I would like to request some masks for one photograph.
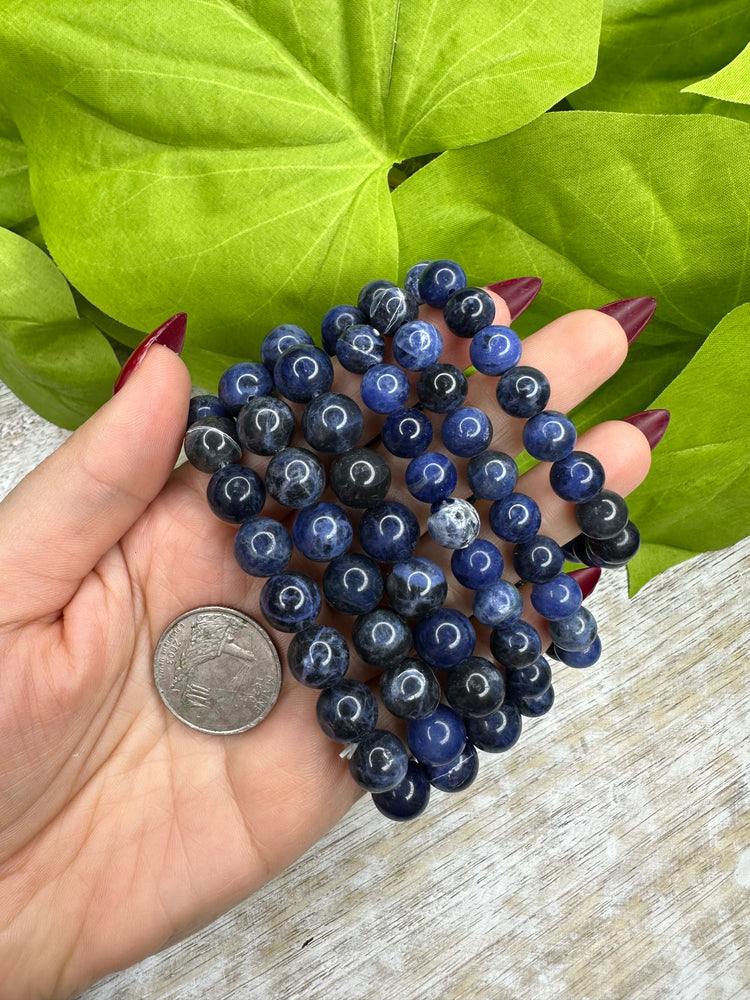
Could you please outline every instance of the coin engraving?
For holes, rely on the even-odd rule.
[[[157,644],[154,656],[154,674],[157,688],[167,707],[184,723],[203,732],[227,735],[246,731],[262,721],[277,701],[281,684],[281,667],[278,654],[267,632],[250,617],[233,609],[216,606],[206,606],[186,612],[168,625]]]

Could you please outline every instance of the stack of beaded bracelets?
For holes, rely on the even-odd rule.
[[[636,552],[641,541],[622,497],[604,488],[604,469],[594,456],[574,449],[577,431],[567,415],[547,409],[550,383],[540,370],[519,364],[522,343],[511,328],[494,324],[494,302],[485,290],[468,286],[463,269],[453,261],[423,261],[409,269],[403,287],[379,279],[363,287],[356,305],[335,305],[321,321],[322,349],[303,328],[287,324],[274,328],[261,344],[261,361],[236,363],[223,374],[216,394],[192,399],[184,452],[195,467],[212,475],[206,491],[210,507],[220,519],[239,525],[233,550],[243,571],[265,579],[259,608],[272,628],[294,634],[287,655],[289,670],[300,683],[320,689],[316,718],[331,739],[350,745],[349,769],[383,814],[398,821],[415,817],[427,806],[431,787],[454,792],[472,784],[478,769],[478,751],[505,752],[519,740],[522,716],[543,716],[554,702],[551,672],[536,629],[523,619],[520,589],[502,578],[505,563],[497,545],[478,537],[481,526],[476,501],[491,501],[488,524],[499,538],[514,544],[513,567],[521,582],[531,584],[531,604],[548,623],[551,656],[575,668],[593,664],[602,652],[596,624],[574,576],[563,571],[565,558],[594,567],[623,566]],[[495,394],[504,413],[524,420],[523,447],[536,460],[550,463],[550,484],[557,495],[572,503],[581,533],[566,547],[539,533],[541,514],[535,500],[515,490],[519,470],[511,455],[489,449],[494,430],[484,411],[464,405],[469,385],[461,369],[440,361],[443,337],[435,326],[416,317],[420,302],[442,309],[447,327],[459,337],[471,338],[470,359],[477,372],[499,377]],[[444,605],[449,586],[437,563],[415,553],[421,531],[412,509],[387,497],[391,479],[388,462],[379,452],[357,446],[364,426],[362,410],[351,397],[332,391],[334,353],[344,369],[361,374],[362,404],[385,417],[380,440],[389,453],[408,459],[405,484],[414,499],[429,504],[428,533],[452,552],[451,569],[458,583],[473,590],[474,619],[491,628],[490,648],[496,662],[473,655],[477,637],[470,617]],[[378,707],[370,686],[348,677],[350,647],[339,629],[316,623],[323,602],[320,588],[308,574],[286,571],[295,547],[307,559],[328,564],[322,578],[323,595],[334,611],[353,616],[352,644],[363,661],[382,670],[379,693],[390,713],[406,721],[406,745],[392,732],[376,728]],[[473,495],[467,500],[452,496],[458,479],[455,463],[442,452],[429,450],[434,432],[427,412],[445,414],[440,433],[446,451],[469,459],[466,477]],[[260,515],[268,492],[282,506],[298,510],[290,533],[280,521]],[[242,450],[270,458],[264,478],[241,463]],[[298,423],[283,397],[303,406],[299,428],[309,448],[291,446]],[[317,453],[334,455],[327,482],[339,503],[322,500],[327,472]],[[357,551],[351,551],[355,531],[345,507],[361,509]],[[419,371],[415,405],[406,405],[412,388],[404,370]],[[392,336],[393,363],[383,363],[385,336]]]

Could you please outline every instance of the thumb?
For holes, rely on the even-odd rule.
[[[179,355],[151,335],[131,357],[128,381],[118,380],[118,391],[56,451],[16,486],[0,505],[0,579],[3,593],[0,599],[0,625],[22,623],[59,613],[100,558],[119,540],[161,490],[174,466],[185,431],[190,393],[190,376]],[[170,344],[175,344],[174,327],[185,322],[184,314],[170,322]]]

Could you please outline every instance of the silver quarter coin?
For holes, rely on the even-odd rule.
[[[206,606],[189,611],[172,621],[158,641],[154,656],[154,674],[157,688],[168,709],[187,725],[202,732],[226,735],[244,732],[262,721],[277,701],[281,685],[281,666],[278,653],[267,632],[248,616],[233,609],[217,606]]]

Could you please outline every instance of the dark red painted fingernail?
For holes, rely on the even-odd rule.
[[[542,286],[542,281],[539,277],[527,276],[502,281],[486,286],[489,290],[501,296],[505,301],[508,307],[512,321],[522,314],[535,298]]]
[[[583,599],[586,599],[594,590],[601,576],[601,569],[597,567],[587,567],[571,571],[569,575],[577,581],[582,591]]]
[[[186,331],[187,313],[178,313],[166,321],[139,344],[124,364],[114,386],[113,393],[118,392],[142,362],[151,346],[158,343],[168,347],[179,355],[184,345]]]
[[[636,427],[644,434],[652,451],[658,445],[665,433],[670,421],[670,411],[666,409],[651,409],[634,414],[625,418],[625,421]]]
[[[598,310],[616,319],[621,325],[626,333],[628,345],[632,344],[638,337],[652,317],[658,304],[656,298],[649,296],[643,296],[620,300],[600,306]]]

